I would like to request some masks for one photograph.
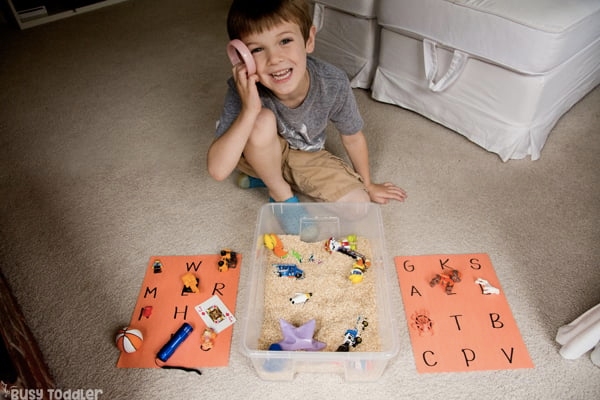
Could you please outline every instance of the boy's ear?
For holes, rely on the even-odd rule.
[[[306,52],[309,54],[313,52],[315,48],[316,28],[314,25],[310,28],[308,40],[307,38],[306,43]]]

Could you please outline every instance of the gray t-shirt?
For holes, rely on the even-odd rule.
[[[341,135],[353,135],[363,129],[363,121],[361,117],[346,73],[333,65],[309,56],[307,60],[307,66],[310,76],[310,87],[307,96],[301,105],[296,108],[292,109],[283,104],[267,89],[259,84],[259,93],[263,106],[273,111],[276,116],[279,134],[287,140],[291,148],[306,151],[317,151],[323,149],[326,137],[326,128],[328,121],[332,122]],[[228,81],[228,89],[222,114],[217,125],[216,136],[221,136],[231,125],[241,110],[241,102],[232,77]]]

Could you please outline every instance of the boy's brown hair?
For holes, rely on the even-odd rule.
[[[306,0],[234,0],[229,11],[227,21],[227,29],[230,40],[239,39],[249,34],[260,33],[277,25],[283,22],[290,22],[298,25],[303,35],[305,41],[308,39],[312,23],[310,8]]]

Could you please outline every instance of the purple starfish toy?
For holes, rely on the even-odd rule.
[[[314,332],[316,325],[316,320],[312,319],[300,327],[297,327],[280,318],[280,326],[284,339],[277,343],[281,348],[281,350],[288,351],[304,350],[307,351],[319,351],[326,347],[326,344],[313,339]]]

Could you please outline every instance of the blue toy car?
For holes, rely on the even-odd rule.
[[[298,279],[304,279],[304,271],[299,268],[296,264],[274,264],[275,269],[276,267],[276,272],[279,277],[294,277]]]

